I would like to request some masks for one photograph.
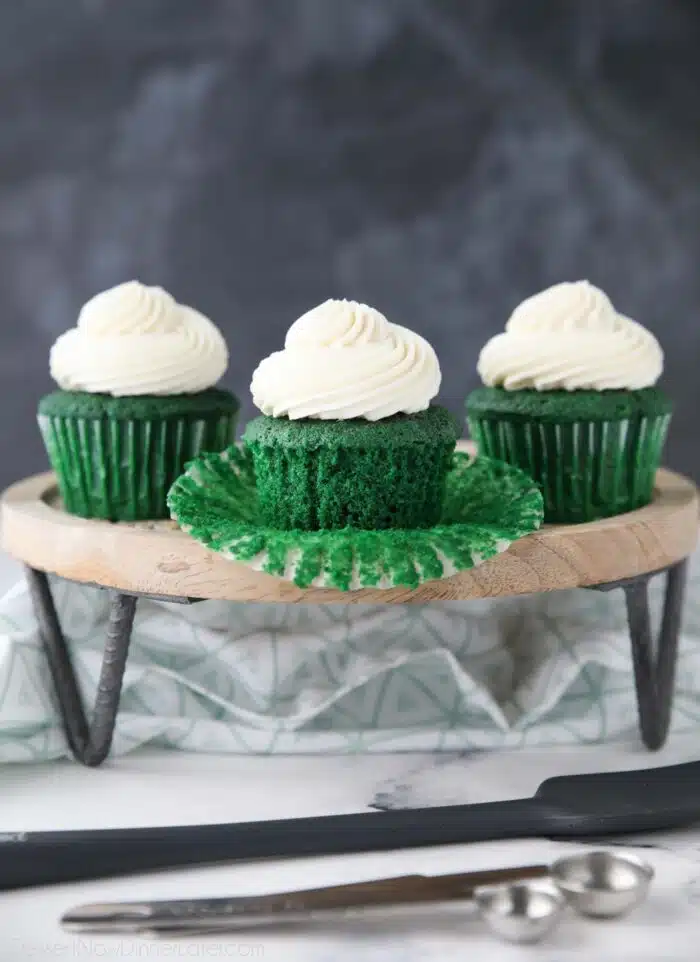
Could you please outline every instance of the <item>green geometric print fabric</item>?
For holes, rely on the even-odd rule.
[[[630,651],[622,592],[571,591],[520,598],[424,605],[284,605],[206,602],[190,606],[140,601],[112,752],[123,755],[146,743],[199,752],[261,753],[334,753],[485,749],[589,743],[637,734],[637,719]],[[0,761],[26,762],[64,757],[68,753],[53,706],[48,673],[26,588],[19,582],[0,602]],[[54,580],[56,602],[84,690],[92,700],[101,663],[108,602],[107,593]],[[677,678],[673,727],[676,732],[700,728],[700,556],[693,557]],[[652,589],[657,612],[662,582],[658,578]]]

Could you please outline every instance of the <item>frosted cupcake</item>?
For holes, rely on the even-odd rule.
[[[441,371],[434,350],[421,336],[390,322],[375,309],[352,301],[329,300],[300,317],[287,332],[284,349],[263,360],[253,375],[251,387],[254,403],[264,414],[247,425],[243,439],[253,455],[259,501],[265,522],[275,528],[312,530],[351,527],[369,529],[430,527],[439,520],[446,478],[460,429],[457,421],[445,408],[430,405],[440,389]]]
[[[120,521],[150,520],[169,517],[165,498],[172,483],[184,471],[185,463],[204,451],[220,451],[234,441],[238,402],[231,393],[214,388],[228,366],[228,351],[221,333],[209,319],[189,307],[177,303],[165,290],[132,281],[98,294],[82,307],[76,327],[60,336],[50,352],[50,371],[60,389],[40,400],[38,421],[66,510],[83,517]]]
[[[485,386],[467,398],[467,415],[471,434],[484,455],[509,462],[527,471],[542,486],[546,521],[566,523],[584,522],[633,510],[650,502],[672,411],[671,401],[655,386],[663,370],[663,353],[654,335],[636,322],[618,313],[606,295],[586,281],[559,284],[524,301],[512,314],[504,331],[485,344],[478,361],[478,372]]]

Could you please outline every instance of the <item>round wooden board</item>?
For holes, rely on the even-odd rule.
[[[696,487],[690,480],[667,470],[659,471],[654,502],[641,510],[590,524],[570,526],[548,526],[514,543],[507,551],[476,568],[442,580],[428,582],[417,588],[365,589],[349,592],[318,588],[298,589],[296,585],[227,560],[202,546],[168,522],[118,524],[80,519],[65,512],[60,506],[54,476],[47,472],[12,485],[2,496],[2,548],[29,566],[80,582],[98,584],[125,591],[165,596],[267,602],[419,603],[524,594],[606,583],[660,569],[689,555],[696,545],[698,529],[698,504]]]

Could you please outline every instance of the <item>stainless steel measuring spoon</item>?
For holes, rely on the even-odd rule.
[[[531,881],[480,889],[475,892],[475,898],[480,916],[492,931],[507,941],[525,944],[539,942],[559,923],[566,904],[565,898],[554,888],[548,888]]]
[[[402,905],[474,900],[485,923],[499,936],[515,941],[537,941],[550,931],[561,916],[567,901],[584,914],[613,915],[629,910],[633,893],[635,904],[645,898],[654,872],[637,858],[619,854],[587,852],[557,860],[551,865],[534,865],[440,876],[409,876],[258,896],[170,901],[106,903],[89,904],[70,910],[61,919],[63,927],[71,931],[174,936],[238,929],[290,922],[306,922],[352,911]]]
[[[567,902],[580,915],[596,918],[617,918],[625,915],[647,897],[654,873],[649,864],[633,855],[625,855],[603,851],[591,851],[558,859],[551,865],[548,879],[503,884],[475,890],[475,899],[481,916],[492,930],[508,941],[523,943],[540,941],[559,923]]]
[[[576,911],[585,916],[601,918],[613,918],[625,915],[646,898],[654,875],[653,868],[645,861],[633,855],[624,855],[602,851],[592,851],[558,859],[551,867],[551,880]]]

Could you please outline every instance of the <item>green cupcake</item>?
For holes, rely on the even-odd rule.
[[[275,528],[312,530],[350,527],[376,530],[390,528],[427,528],[439,522],[446,479],[460,431],[458,420],[444,408],[434,406],[413,415],[398,414],[380,421],[369,422],[358,419],[316,421],[260,416],[249,423],[243,437],[253,456],[256,470],[256,487],[261,511],[267,525]]]
[[[438,522],[448,472],[460,430],[457,420],[447,410],[430,404],[440,387],[440,369],[434,351],[423,338],[386,320],[377,310],[354,302],[329,300],[294,322],[287,335],[285,349],[266,358],[254,373],[251,389],[255,403],[265,414],[249,423],[243,438],[254,459],[257,493],[265,524],[276,528],[314,530],[350,527],[363,529],[426,528]]]
[[[206,451],[221,451],[234,441],[239,402],[231,393],[214,387],[227,368],[228,354],[223,337],[211,321],[192,309],[178,304],[164,290],[130,282],[97,295],[83,307],[76,327],[58,338],[51,351],[51,374],[61,389],[43,398],[39,403],[38,422],[66,510],[81,517],[117,521],[157,520],[169,517],[166,499],[169,488],[191,459]]]
[[[637,509],[650,503],[672,412],[672,403],[655,385],[663,368],[663,354],[654,336],[639,324],[617,313],[604,293],[586,282],[558,285],[523,302],[512,315],[504,333],[491,339],[481,352],[478,369],[485,386],[471,393],[466,402],[469,431],[483,454],[512,464],[528,472],[542,487],[546,522],[569,523],[587,522]]]

